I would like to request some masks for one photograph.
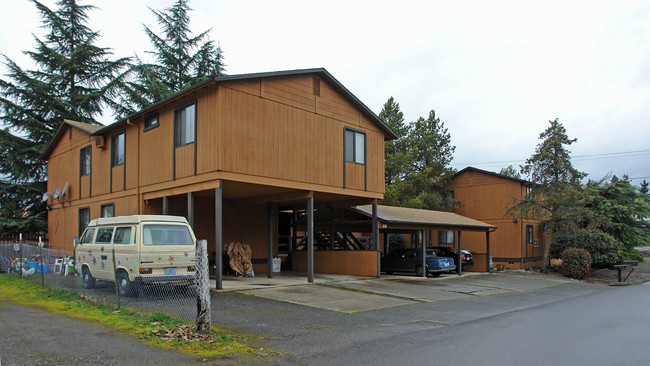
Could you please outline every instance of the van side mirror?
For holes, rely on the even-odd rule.
[[[79,245],[81,244],[79,238],[77,237],[74,238],[74,243],[75,245]]]

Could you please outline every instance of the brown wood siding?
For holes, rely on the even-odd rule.
[[[175,149],[175,178],[177,179],[193,175],[194,173],[194,166],[195,146],[194,142]]]
[[[341,274],[361,276],[377,276],[377,265],[378,255],[376,251],[314,251],[314,272],[321,273]],[[307,272],[307,251],[295,251],[294,258],[293,271]]]
[[[321,82],[320,98],[317,98],[316,113],[355,125],[360,126],[361,113],[356,107],[352,105],[330,85],[325,82]]]
[[[139,126],[129,126],[125,132],[125,172],[126,176],[125,187],[127,189],[137,188],[138,184],[138,147],[139,133],[140,129]]]
[[[92,196],[106,194],[110,192],[110,182],[111,184],[110,175],[111,170],[110,153],[110,143],[107,143],[107,147],[103,149],[93,148],[91,153],[92,157],[91,169],[92,179]]]
[[[261,96],[261,79],[256,78],[254,79],[241,80],[233,81],[229,81],[221,82],[220,85],[224,87],[237,90],[245,93],[250,94],[257,96]]]
[[[124,190],[125,168],[125,164],[120,165],[111,168],[111,178],[112,183],[111,188],[111,192],[115,192]]]
[[[346,169],[346,188],[362,190],[366,189],[365,188],[365,179],[366,169],[365,165],[355,163],[347,162],[345,163]]]
[[[202,91],[197,98],[197,124],[196,128],[197,134],[197,174],[219,170],[218,162],[219,142],[218,129],[217,124],[219,123],[218,114],[219,105],[217,103],[217,99],[218,89],[215,87],[211,87]]]
[[[172,180],[173,168],[172,158],[173,154],[173,118],[174,111],[173,106],[166,106],[158,110],[159,126],[142,132],[140,138],[139,155],[140,161],[139,163],[140,185],[145,186],[156,183]]]
[[[91,182],[91,175],[85,175],[87,176],[82,176],[80,179],[81,186],[80,187],[80,194],[81,195],[77,194],[72,198],[78,199],[76,198],[85,198],[90,197],[91,192],[90,188]]]
[[[261,94],[262,98],[274,101],[301,109],[313,112],[315,112],[316,98],[313,94],[313,77],[310,75],[287,78],[271,78],[262,80],[261,88],[262,92]]]

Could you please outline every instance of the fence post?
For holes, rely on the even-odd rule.
[[[207,240],[198,240],[196,247],[196,258],[195,262],[196,266],[197,306],[196,329],[199,332],[206,333],[210,332],[211,324],[211,304],[209,282],[209,270],[207,250]]]
[[[40,234],[39,236],[39,240],[40,256],[40,268],[36,268],[39,269],[40,269],[41,275],[42,288],[43,287],[45,287],[44,282],[44,268],[43,249],[43,245]]]
[[[112,248],[112,264],[114,277],[115,291],[117,301],[117,305],[118,311],[121,307],[121,303],[119,291],[119,287],[116,269],[116,263],[115,252],[114,243],[111,244]]]

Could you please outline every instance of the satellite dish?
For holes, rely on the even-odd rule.
[[[53,191],[53,198],[55,199],[59,199],[59,197],[61,194],[61,188],[55,188]]]
[[[48,200],[51,194],[50,192],[45,192],[42,197],[42,201],[45,202]]]
[[[68,186],[68,182],[66,182],[62,190],[60,195],[62,199],[66,197],[66,194]]]

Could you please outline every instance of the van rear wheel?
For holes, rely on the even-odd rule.
[[[94,287],[95,285],[95,279],[90,273],[90,272],[87,267],[84,267],[82,271],[82,284],[85,289],[90,289]]]
[[[123,271],[119,271],[117,276],[118,290],[120,295],[123,296],[132,296],[134,293],[134,285],[129,279],[127,273]]]

